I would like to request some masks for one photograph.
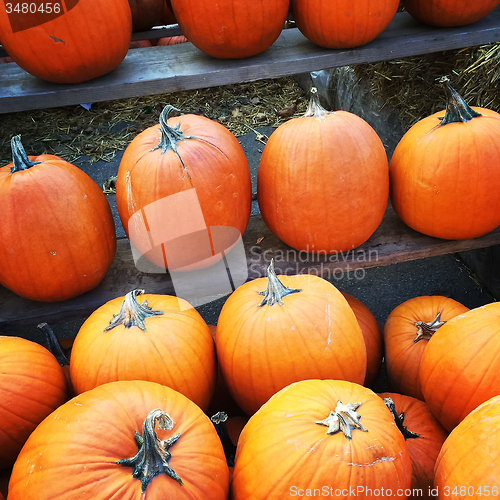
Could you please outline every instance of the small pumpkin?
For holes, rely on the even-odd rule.
[[[151,498],[225,500],[229,492],[229,474],[222,447],[214,427],[206,415],[190,400],[176,391],[157,383],[136,380],[114,382],[97,387],[74,398],[60,407],[44,420],[31,435],[15,463],[9,486],[9,500],[40,500],[48,498],[59,500],[73,499],[76,491],[79,496],[98,500]]]
[[[496,144],[500,130],[500,114],[486,108],[470,107],[450,85],[446,78],[442,80],[448,101],[446,110],[435,113],[417,122],[405,134],[396,147],[390,163],[390,198],[396,214],[411,228],[426,235],[446,239],[466,239],[475,238],[490,232],[500,224],[500,200],[496,193],[500,191],[500,151]]]
[[[260,278],[246,283],[237,288],[229,297],[222,308],[217,325],[216,340],[217,357],[227,386],[232,397],[248,415],[255,413],[271,396],[292,382],[313,378],[345,379],[362,384],[366,373],[366,347],[360,327],[352,310],[343,296],[330,282],[313,275],[277,276],[274,271],[274,261],[270,262],[266,278]]]
[[[133,290],[125,296],[111,300],[92,313],[82,326],[75,338],[70,359],[70,372],[75,392],[79,394],[102,384],[119,380],[150,380],[170,387],[185,395],[206,411],[213,394],[216,374],[215,346],[208,327],[199,313],[184,300],[169,295],[145,294],[143,290]]]
[[[49,302],[70,299],[94,288],[99,284],[113,261],[116,249],[116,238],[114,221],[108,201],[98,185],[79,168],[54,155],[27,156],[18,135],[11,139],[13,163],[0,168],[0,211],[2,218],[0,229],[0,284],[17,294],[28,299]]]
[[[442,325],[454,317],[466,312],[470,309],[449,297],[437,296],[418,296],[403,302],[393,309],[387,318],[384,329],[385,362],[391,391],[424,400],[420,383],[420,368],[422,355],[430,339]]]
[[[66,380],[62,369],[54,356],[47,349],[36,343],[16,336],[0,336],[0,462],[0,469],[8,467],[14,463],[19,452],[32,432],[43,419],[67,400],[67,393]]]
[[[361,46],[373,40],[387,28],[398,10],[399,0],[358,0],[354,2],[347,3],[342,0],[331,0],[327,2],[319,0],[291,0],[291,8],[294,19],[300,32],[312,42],[322,47],[334,49],[343,49]]]
[[[434,483],[434,469],[437,458],[443,444],[449,434],[435,418],[425,402],[412,397],[393,393],[381,393],[380,395],[391,412],[398,427],[404,436],[412,464],[412,476],[411,491],[415,494],[408,496],[409,499],[414,498],[429,499],[434,498],[430,493]]]
[[[183,35],[176,35],[178,36],[164,37],[160,38],[157,43],[158,46],[163,46],[174,45],[188,42],[188,39]]]
[[[130,6],[132,17],[132,32],[145,31],[150,29],[154,26],[157,26],[161,24],[161,19],[163,15],[165,4],[165,0],[128,0]]]
[[[401,492],[410,487],[412,473],[409,453],[404,439],[382,399],[369,389],[350,382],[337,380],[305,380],[290,385],[276,394],[251,417],[243,429],[238,442],[232,486],[233,500],[281,500],[290,496],[306,498],[319,491],[325,496],[351,498],[353,490],[358,498],[402,498]]]
[[[150,40],[141,40],[139,41],[131,41],[129,45],[129,49],[142,48],[146,48],[154,46]]]
[[[444,428],[450,431],[455,427],[473,410],[482,403],[494,396],[500,394],[500,379],[498,375],[500,368],[500,303],[495,302],[471,310],[451,319],[436,332],[430,340],[422,356],[420,371],[420,379],[423,395],[428,406]]]
[[[381,223],[387,206],[389,187],[388,163],[385,150],[380,139],[371,126],[357,115],[344,111],[328,112],[320,105],[317,90],[313,87],[308,111],[301,118],[293,118],[282,124],[272,133],[265,146],[260,160],[257,177],[257,187],[258,201],[263,220],[272,233],[292,248],[310,253],[332,254],[353,249],[365,242]]]

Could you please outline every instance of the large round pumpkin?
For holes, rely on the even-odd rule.
[[[387,318],[384,329],[385,362],[391,391],[424,400],[420,383],[420,368],[422,355],[430,339],[441,326],[454,317],[469,311],[467,307],[452,299],[442,296],[418,296],[403,302],[393,309]]]
[[[18,337],[0,336],[0,469],[5,468],[13,464],[20,450],[31,433],[46,416],[66,401],[66,380],[61,367],[54,356],[46,349],[37,343]]]
[[[426,403],[413,397],[392,393],[381,393],[380,395],[392,413],[398,427],[404,436],[412,464],[412,481],[411,486],[412,494],[408,498],[430,499],[434,497],[430,493],[434,483],[434,469],[437,457],[448,434],[431,412]]]
[[[407,12],[419,21],[435,26],[444,27],[462,26],[474,23],[484,17],[496,8],[500,4],[500,0],[480,0],[472,2],[465,0],[403,0],[403,4]]]
[[[419,121],[408,130],[396,147],[390,163],[390,198],[395,212],[411,228],[427,235],[447,239],[470,239],[486,234],[500,225],[500,199],[497,195],[500,190],[500,150],[497,146],[497,140],[500,133],[500,114],[484,108],[470,108],[446,81],[445,86],[448,98],[447,108]]]
[[[435,487],[438,493],[437,498],[442,500],[446,498],[464,499],[499,498],[500,494],[500,477],[498,473],[500,466],[500,396],[495,396],[480,405],[465,417],[463,421],[451,432],[442,447],[436,462],[435,475]]]
[[[273,396],[246,424],[239,437],[232,486],[233,500],[281,500],[289,497],[306,498],[317,496],[336,498],[406,498],[405,492],[411,484],[411,463],[405,442],[384,402],[371,390],[350,382],[334,380],[308,380],[292,384]]]
[[[12,137],[13,163],[0,168],[0,212],[2,216],[0,227],[0,284],[25,298],[41,301],[58,301],[71,298],[97,287],[114,259],[116,248],[115,227],[109,203],[100,188],[90,177],[77,167],[54,155],[27,156],[20,142],[20,136]]]
[[[420,378],[423,396],[430,409],[445,428],[450,431],[463,420],[465,416],[482,403],[494,396],[500,394],[500,331],[500,303],[495,302],[469,311],[450,320],[434,334],[423,353],[420,370]]]
[[[111,300],[96,310],[84,323],[76,336],[71,353],[70,372],[74,388],[77,394],[111,381],[136,379],[153,381],[171,387],[192,400],[202,408],[207,409],[213,393],[216,373],[215,346],[207,325],[198,312],[185,301],[169,295],[143,294],[141,290],[135,290],[122,297]]]
[[[227,251],[243,233],[249,220],[251,204],[251,184],[248,164],[243,149],[234,135],[222,125],[202,116],[189,114],[167,119],[173,108],[167,105],[160,116],[160,124],[147,129],[134,138],[125,151],[119,167],[116,184],[116,195],[117,207],[122,224],[135,249],[148,260],[163,269],[168,268],[178,270],[184,267],[201,267],[220,258],[222,251]]]
[[[108,0],[104,3],[100,0],[65,0],[52,3],[15,3],[11,3],[11,13],[7,14],[8,8],[0,8],[0,29],[2,44],[9,54],[20,67],[32,75],[45,80],[58,83],[80,83],[108,73],[117,67],[122,61],[127,53],[132,31],[132,17],[128,0]]]
[[[345,0],[331,0],[327,2],[320,0],[291,0],[291,9],[298,28],[305,37],[319,46],[334,49],[352,48],[366,44],[374,39],[388,27],[398,9],[399,0],[358,0],[351,2],[345,2]]]
[[[121,381],[103,385],[74,398],[49,415],[31,435],[15,463],[9,486],[9,500],[40,500],[44,499],[63,500],[80,497],[96,500],[189,499],[226,500],[229,488],[229,474],[221,443],[210,420],[196,405],[183,395],[160,384],[142,381]]]
[[[294,249],[309,252],[333,253],[352,249],[362,244],[371,236],[383,219],[388,200],[389,182],[387,157],[382,142],[371,126],[358,116],[345,111],[328,112],[320,106],[316,89],[313,89],[309,108],[303,117],[291,119],[278,127],[269,138],[264,148],[258,169],[257,188],[259,206],[265,224],[279,238]]]
[[[366,349],[362,333],[354,313],[341,293],[328,281],[313,275],[276,276],[271,262],[267,278],[260,278],[246,283],[235,290],[226,301],[221,311],[217,325],[216,340],[217,355],[225,381],[233,398],[246,413],[252,414],[274,394],[292,382],[313,378],[343,379],[362,384],[366,373]]]
[[[229,59],[236,59],[248,57],[261,53],[274,43],[280,34],[284,26],[289,6],[289,0],[221,0],[171,0],[172,10],[182,32],[192,44],[205,53],[216,58]]]

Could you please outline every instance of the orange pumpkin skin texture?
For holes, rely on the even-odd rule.
[[[351,48],[363,45],[373,40],[388,27],[397,11],[399,4],[399,0],[365,0],[347,3],[342,0],[335,0],[326,2],[319,0],[291,0],[291,8],[295,22],[303,35],[314,43],[322,47],[334,49]]]
[[[369,389],[349,382],[336,380],[308,380],[292,384],[273,396],[246,424],[239,438],[232,487],[234,500],[280,500],[293,495],[299,498],[311,497],[313,489],[327,487],[329,496],[337,498],[353,498],[349,495],[334,495],[331,491],[353,488],[358,494],[356,498],[383,498],[372,493],[377,489],[391,490],[393,494],[383,495],[388,498],[407,498],[395,495],[398,489],[407,490],[411,481],[411,464],[405,441],[383,401]],[[325,420],[336,408],[339,400],[345,405],[361,403],[356,412],[360,416],[359,423],[367,432],[355,427],[349,440],[342,431],[328,435],[329,427],[316,423]],[[268,473],[272,465],[273,474]],[[372,489],[371,497],[367,487]]]
[[[500,491],[500,479],[498,473],[500,466],[500,396],[495,396],[480,405],[465,417],[463,421],[455,427],[444,443],[436,462],[435,475],[435,486],[439,492],[438,499],[444,499],[447,492],[447,498],[466,499],[480,499],[485,497],[498,498]]]
[[[414,498],[431,499],[436,497],[430,495],[434,480],[434,468],[436,460],[443,444],[449,434],[435,418],[425,402],[412,397],[393,393],[380,393],[381,398],[391,398],[395,406],[395,410],[398,418],[403,414],[402,424],[406,429],[402,430],[407,437],[406,442],[412,465],[412,477],[411,490],[423,492],[407,497]],[[411,438],[411,432],[416,434]]]
[[[117,498],[124,500],[161,500],[165,499],[184,500],[199,498],[210,500],[226,500],[229,489],[229,473],[220,441],[211,422],[195,404],[174,390],[156,383],[141,381],[121,381],[103,385],[76,397],[59,408],[43,421],[27,442],[14,467],[9,486],[9,500],[40,500],[48,498],[59,500],[81,497],[96,500],[109,500]],[[181,435],[169,450],[171,458],[168,464],[182,481],[182,485],[162,472],[150,480],[143,494],[140,480],[133,477],[133,467],[115,463],[133,457],[139,450],[134,438],[136,432],[144,436],[143,424],[148,414],[156,409],[166,412],[174,421],[172,430],[160,430],[157,424],[155,430],[159,439],[166,440],[176,433]],[[59,480],[62,472],[66,480]]]
[[[500,147],[497,140],[500,130],[500,114],[486,108],[468,108],[482,115],[467,120],[441,124],[445,111],[439,112],[421,120],[411,127],[398,144],[390,161],[390,198],[395,212],[410,228],[430,236],[446,239],[470,239],[486,234],[500,225],[500,200],[496,193],[500,191]]]
[[[383,219],[387,204],[389,187],[388,166],[385,150],[376,132],[360,117],[346,111],[326,112],[319,104],[317,93],[313,92],[309,109],[303,117],[291,119],[278,127],[269,138],[262,153],[257,176],[257,189],[259,206],[265,224],[275,235],[292,248],[310,253],[321,252],[329,254],[352,249],[360,245],[370,237]]]
[[[498,374],[500,367],[500,349],[497,341],[500,334],[500,303],[495,302],[469,311],[452,319],[440,328],[429,342],[423,354],[420,369],[420,378],[423,395],[428,406],[443,426],[450,431],[463,420],[465,416],[482,403],[494,396],[500,394],[500,381]]]
[[[427,346],[429,339],[440,327],[440,322],[433,323],[439,313],[439,320],[446,322],[454,317],[467,312],[469,308],[450,298],[439,296],[419,296],[405,301],[392,310],[387,319],[384,328],[385,362],[391,391],[424,400],[420,383],[420,366],[423,353]]]
[[[87,319],[76,336],[71,353],[70,372],[75,392],[79,394],[102,384],[119,380],[145,380],[163,384],[185,395],[203,409],[207,409],[213,393],[216,373],[215,346],[208,327],[197,311],[181,299],[169,295],[142,294],[135,291],[110,301],[99,308]],[[132,323],[122,322],[120,318],[114,327],[105,331],[115,314],[123,314],[132,318]],[[152,315],[151,311],[144,313],[145,304],[154,311],[164,314]],[[144,331],[140,325],[140,320],[144,325]],[[133,309],[139,304],[140,310]]]
[[[263,52],[274,43],[280,34],[284,26],[289,6],[289,0],[240,0],[236,2],[232,0],[222,0],[205,2],[201,3],[197,0],[173,0],[171,4],[174,15],[183,33],[193,45],[203,52],[213,57],[224,59],[237,59],[249,57]]]
[[[345,379],[362,384],[366,373],[366,349],[361,330],[354,314],[341,293],[329,281],[310,275],[284,276],[277,277],[284,287],[302,290],[282,297],[282,306],[264,297],[265,303],[260,307],[263,297],[260,293],[274,288],[274,271],[268,271],[268,278],[260,278],[244,284],[229,296],[221,311],[217,325],[216,342],[217,357],[230,394],[244,412],[251,415],[274,394],[292,382],[313,378]]]
[[[206,227],[221,226],[233,227],[242,235],[249,221],[251,205],[251,180],[246,156],[236,137],[225,127],[207,118],[191,114],[168,118],[168,114],[173,108],[167,105],[160,116],[160,125],[150,127],[135,137],[126,149],[119,167],[116,184],[116,197],[118,213],[127,236],[133,240],[133,244],[145,258],[164,269],[169,266],[164,243],[151,250],[149,237],[142,239],[139,231],[136,237],[130,233],[129,222],[132,216],[149,205],[185,191],[195,189]],[[175,269],[195,264],[205,259],[205,253],[200,254],[200,244],[190,244],[185,246],[179,258],[183,261],[175,264]],[[154,217],[178,220],[182,214],[163,213],[161,207],[158,212],[153,211]],[[198,221],[189,219],[185,224],[192,224]],[[184,213],[192,207],[181,207]],[[198,225],[192,231],[199,230]],[[150,222],[146,216],[148,227]]]
[[[445,27],[461,26],[471,24],[486,16],[500,4],[499,0],[482,0],[474,2],[468,2],[464,0],[403,0],[406,11],[416,19],[420,21],[434,26]]]
[[[66,401],[66,380],[62,370],[55,357],[46,349],[37,343],[18,337],[0,336],[0,469],[11,466],[30,434],[45,417]]]
[[[353,311],[359,324],[365,341],[367,354],[367,367],[365,379],[363,385],[370,387],[375,383],[381,368],[383,353],[383,339],[380,327],[375,317],[364,303],[352,296],[344,292],[341,292],[346,299]]]
[[[100,0],[67,0],[59,3],[62,13],[65,6],[67,12],[43,23],[39,14],[17,14],[17,21],[27,28],[14,32],[5,9],[0,9],[0,31],[2,35],[2,44],[9,54],[20,67],[33,76],[55,83],[80,83],[103,75],[115,69],[122,61],[127,53],[132,31],[132,19],[130,7],[127,0],[109,0],[104,3]]]

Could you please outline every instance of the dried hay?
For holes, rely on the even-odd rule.
[[[9,133],[0,135],[0,166],[11,163],[10,140],[13,135],[21,134],[23,145],[30,156],[44,153],[55,154],[69,161],[73,161],[82,156],[89,156],[91,162],[101,159],[107,161],[111,160],[117,151],[124,149],[136,135],[146,128],[158,123],[159,115],[165,104],[171,104],[185,114],[190,113],[202,114],[223,124],[237,137],[244,135],[257,127],[268,126],[276,127],[291,117],[301,116],[307,108],[308,98],[293,78],[289,77],[206,89],[96,103],[88,111],[81,106],[69,106],[0,115],[1,128]]]

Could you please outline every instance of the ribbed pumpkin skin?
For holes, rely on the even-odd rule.
[[[424,339],[414,342],[418,331],[415,323],[419,321],[426,323],[432,322],[441,310],[441,320],[448,321],[454,317],[469,311],[469,308],[450,298],[439,296],[419,296],[405,301],[392,310],[387,319],[384,328],[385,361],[391,390],[398,393],[416,398],[423,401],[424,397],[422,393],[420,382],[420,368],[422,355],[429,341]]]
[[[343,379],[362,384],[366,374],[366,349],[363,337],[355,316],[342,295],[330,282],[312,275],[277,276],[284,286],[291,288],[298,288],[303,291],[283,297],[283,306],[278,304],[258,306],[263,297],[258,293],[266,290],[267,278],[260,278],[246,283],[233,292],[223,306],[217,325],[216,341],[217,357],[227,386],[232,397],[247,414],[251,415],[274,394],[292,382],[313,378]]]
[[[243,150],[235,136],[223,126],[205,117],[190,114],[167,119],[167,126],[174,127],[178,124],[182,134],[199,138],[182,140],[177,143],[178,152],[182,162],[171,149],[162,154],[161,149],[152,150],[161,142],[161,125],[150,127],[134,138],[125,151],[119,167],[116,184],[116,199],[118,212],[124,229],[129,238],[129,220],[135,212],[154,202],[189,189],[195,188],[206,226],[234,226],[242,235],[249,221],[251,205],[251,182],[247,159]],[[163,253],[148,253],[149,247],[140,248],[136,247],[147,259],[164,268],[169,268]],[[186,247],[183,257],[187,265],[198,262],[197,253],[198,249],[195,245],[192,256]],[[150,244],[147,238],[146,245]]]
[[[465,499],[479,499],[487,497],[498,498],[500,491],[500,480],[498,472],[500,465],[500,396],[495,396],[480,405],[465,417],[450,434],[443,445],[436,462],[435,477],[435,486],[439,492],[439,499],[445,499],[444,493],[450,493],[455,491],[455,495],[448,494],[447,498]],[[470,493],[464,495],[464,489]]]
[[[264,148],[258,169],[257,188],[259,206],[265,224],[277,237],[296,250],[332,253],[353,249],[365,242],[373,233],[381,222],[387,206],[389,183],[387,157],[381,141],[375,131],[363,119],[349,112],[337,111],[326,115],[320,120],[313,117],[294,118],[279,126],[269,138]]]
[[[67,0],[59,2],[62,10],[65,4],[67,10],[65,14],[35,27],[13,33],[5,8],[0,10],[0,31],[2,35],[2,44],[8,53],[20,67],[32,75],[45,80],[57,83],[79,83],[87,81],[110,72],[120,64],[127,53],[132,31],[132,20],[130,7],[127,0],[108,0],[104,3],[100,0]]]
[[[466,0],[402,0],[407,11],[416,19],[420,21],[434,26],[445,27],[461,26],[471,24],[486,16],[500,4],[500,0],[480,0],[473,2],[469,2]]]
[[[123,297],[112,300],[100,307],[85,321],[77,335],[71,352],[70,371],[72,381],[77,395],[99,385],[118,380],[145,380],[160,383],[176,390],[192,400],[203,409],[207,408],[213,393],[216,373],[215,348],[211,334],[205,322],[194,308],[187,308],[187,303],[181,299],[166,295],[144,294],[137,297],[139,303],[147,301],[149,306],[155,310],[164,311],[164,315],[146,318],[144,322],[146,330],[144,333],[138,326],[127,327],[121,325],[104,332],[114,314],[119,313],[123,301]],[[179,302],[184,304],[184,310],[180,311]]]
[[[353,2],[346,2],[342,0],[331,0],[327,2],[320,0],[291,0],[291,9],[298,28],[304,36],[314,43],[322,47],[335,49],[350,48],[361,46],[373,40],[388,27],[397,11],[399,4],[399,0],[357,0]]]
[[[55,357],[46,349],[37,343],[18,337],[0,336],[0,469],[11,466],[30,434],[45,417],[66,401],[66,380],[62,370]]]
[[[500,190],[500,147],[497,140],[500,130],[500,114],[484,108],[471,107],[484,116],[476,117],[465,123],[451,123],[439,126],[444,110],[421,120],[411,127],[398,144],[390,161],[390,196],[393,208],[399,217],[413,229],[427,235],[445,239],[471,239],[485,234],[500,225],[500,198],[496,195]]]
[[[449,434],[435,418],[425,402],[412,397],[393,393],[381,393],[380,397],[385,398],[389,397],[393,400],[397,414],[404,413],[404,425],[408,431],[419,434],[419,438],[407,438],[406,442],[412,465],[412,478],[411,489],[415,491],[421,491],[422,495],[416,494],[407,498],[431,499],[436,497],[429,495],[434,483],[434,468],[436,460],[443,444]]]
[[[289,0],[221,0],[208,0],[201,2],[197,0],[171,0],[172,10],[182,32],[194,46],[210,56],[223,59],[238,59],[252,56],[263,52],[275,42],[283,29],[289,7]]]
[[[373,498],[373,490],[381,488],[392,490],[392,495],[383,495],[388,498],[407,498],[396,494],[397,490],[409,488],[411,480],[411,465],[409,455],[402,435],[397,428],[391,414],[379,397],[369,389],[352,383],[336,380],[307,380],[290,385],[271,398],[247,423],[239,437],[232,486],[234,500],[281,500],[290,496],[294,486],[305,491],[301,495],[294,493],[297,498],[311,497],[314,487],[321,491],[326,485],[329,497],[352,499],[352,495],[338,496],[330,493],[330,487],[335,491],[362,487],[366,490],[355,497],[360,499]],[[360,422],[369,432],[353,429],[351,441],[341,433],[327,435],[327,427],[314,423],[326,418],[336,406],[339,399],[343,404],[362,403],[357,412],[361,415]],[[308,496],[305,492],[306,488],[312,490]],[[372,488],[371,496],[366,488]]]
[[[115,498],[122,500],[162,500],[166,499],[179,500],[202,498],[209,500],[226,500],[229,488],[229,474],[223,450],[212,423],[195,404],[174,390],[156,383],[140,381],[129,381],[106,384],[74,398],[51,414],[31,436],[15,464],[9,487],[9,500],[41,500],[45,499],[66,500],[79,497],[100,500]],[[133,457],[138,451],[134,438],[135,431],[142,435],[143,423],[149,413],[157,408],[167,412],[175,422],[171,431],[156,430],[158,437],[163,440],[178,432],[182,435],[170,450],[172,457],[169,464],[184,482],[182,486],[164,474],[154,477],[143,495],[140,480],[132,477],[133,468],[113,463],[119,460]]]
[[[380,327],[376,319],[372,313],[364,303],[352,296],[344,292],[341,292],[346,299],[353,311],[359,324],[365,341],[367,354],[367,367],[365,379],[363,385],[369,387],[375,383],[381,368],[383,353],[383,339]]]
[[[116,239],[114,222],[108,201],[98,185],[86,174],[77,167],[53,155],[30,156],[29,160],[43,162],[26,170],[10,173],[11,164],[0,168],[0,212],[2,216],[0,227],[0,283],[20,296],[33,300],[49,302],[65,300],[79,295],[96,287],[101,281],[113,261],[116,250]]]
[[[500,345],[498,341],[500,334],[500,303],[495,302],[469,311],[452,319],[440,329],[430,340],[422,357],[420,372],[421,387],[426,402],[436,417],[449,432],[463,420],[466,415],[479,405],[494,396],[500,394],[500,379],[498,375],[500,368]]]

